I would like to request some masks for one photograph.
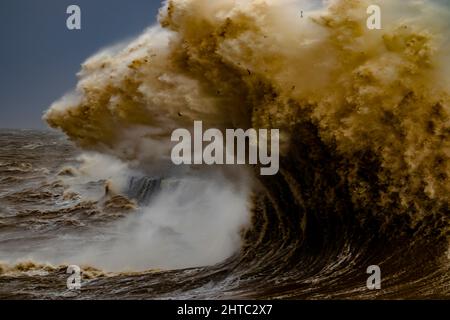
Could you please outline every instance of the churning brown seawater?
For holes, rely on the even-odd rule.
[[[264,298],[347,299],[382,298],[450,298],[449,204],[450,126],[448,6],[430,2],[382,0],[383,29],[374,31],[365,28],[369,1],[355,0],[332,1],[324,7],[313,1],[244,1],[168,0],[160,15],[160,26],[152,27],[136,40],[98,53],[83,65],[77,90],[54,104],[45,115],[46,122],[68,135],[72,144],[57,134],[25,131],[1,132],[0,228],[0,260],[5,261],[0,270],[0,298],[142,298],[155,299]],[[280,128],[281,136],[280,174],[262,178],[257,168],[174,168],[169,165],[170,134],[174,128],[190,128],[194,120],[202,120],[206,128]],[[85,264],[82,291],[77,293],[66,290],[66,262],[77,264]],[[382,290],[366,289],[366,268],[378,264],[382,273]],[[307,19],[295,14],[306,6]]]

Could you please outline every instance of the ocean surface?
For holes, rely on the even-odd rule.
[[[67,177],[76,174],[68,168],[80,166],[79,151],[59,133],[39,131],[2,131],[0,133],[0,258],[0,299],[225,299],[229,298],[348,299],[386,298],[391,299],[435,298],[446,299],[450,297],[450,276],[447,241],[442,235],[438,221],[423,221],[424,228],[434,228],[428,232],[406,232],[400,219],[386,227],[375,221],[359,222],[350,205],[346,205],[346,195],[335,183],[332,170],[323,174],[330,175],[311,197],[315,207],[306,211],[281,181],[272,181],[277,187],[259,196],[253,195],[255,205],[251,223],[242,234],[242,247],[221,262],[209,266],[166,270],[149,267],[146,271],[138,270],[105,271],[95,265],[82,265],[82,288],[79,292],[67,289],[67,264],[51,264],[59,258],[70,261],[78,251],[97,243],[101,246],[114,240],[118,224],[130,215],[139,215],[141,207],[149,206],[155,193],[162,188],[160,179],[131,178],[124,194],[111,195],[105,188],[106,181],[88,179],[75,190],[67,184]],[[366,286],[366,267],[374,264],[379,265],[382,272],[382,290],[368,290]],[[340,200],[329,201],[318,192],[332,186]],[[97,195],[89,199],[83,199],[86,189],[89,195]],[[131,244],[127,250],[134,251]]]

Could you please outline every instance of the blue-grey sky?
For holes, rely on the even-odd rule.
[[[47,128],[41,119],[43,113],[51,103],[75,87],[77,81],[76,74],[80,69],[80,64],[87,58],[102,48],[140,33],[147,27],[156,22],[156,18],[161,0],[135,0],[131,1],[121,0],[0,0],[0,128]],[[81,30],[69,31],[66,26],[67,15],[66,10],[71,3],[81,7]]]

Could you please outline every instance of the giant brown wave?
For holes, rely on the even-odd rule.
[[[281,134],[280,173],[274,177],[261,177],[257,174],[248,179],[239,179],[238,189],[242,183],[253,190],[247,198],[251,207],[251,223],[241,235],[241,249],[222,263],[186,270],[120,275],[99,279],[86,287],[82,297],[108,297],[101,287],[108,285],[114,288],[112,297],[170,297],[209,298],[213,297],[290,298],[448,298],[450,294],[449,277],[449,223],[450,107],[448,6],[431,1],[379,0],[382,10],[382,30],[367,30],[366,25],[368,0],[337,0],[321,5],[313,1],[287,1],[251,0],[243,1],[171,0],[161,9],[158,26],[151,28],[131,43],[104,50],[83,63],[77,90],[55,103],[44,116],[50,125],[61,130],[82,149],[111,155],[149,174],[176,175],[168,164],[170,134],[175,128],[190,127],[194,120],[202,120],[205,126],[217,128],[278,128]],[[382,268],[382,291],[369,291],[366,287],[366,267],[376,264]],[[136,282],[128,291],[119,291],[121,278]],[[224,172],[225,181],[233,180],[239,173]],[[309,13],[301,19],[300,10]]]

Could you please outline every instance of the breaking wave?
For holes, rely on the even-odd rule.
[[[449,297],[449,276],[450,112],[449,7],[432,1],[378,1],[382,9],[382,30],[367,30],[366,25],[368,0],[337,0],[321,5],[314,1],[246,1],[168,0],[160,11],[159,26],[152,27],[123,48],[103,50],[84,63],[76,91],[53,104],[44,117],[52,127],[61,130],[82,149],[116,157],[143,175],[129,182],[127,195],[157,214],[136,219],[140,227],[114,253],[90,262],[111,264],[123,269],[123,261],[136,262],[135,268],[175,268],[208,265],[213,266],[170,273],[178,282],[178,287],[167,280],[164,273],[141,276],[150,285],[157,278],[165,284],[154,285],[146,297],[219,297],[288,298],[394,298]],[[205,127],[281,129],[280,173],[273,177],[260,177],[257,168],[174,168],[170,163],[170,135],[175,128],[191,128],[194,120],[202,120]],[[380,265],[383,275],[383,289],[375,292],[366,290],[366,267]],[[179,185],[150,199],[149,195],[164,188],[160,179],[175,179]],[[172,231],[158,236],[151,230],[155,225]],[[105,295],[93,287],[86,293]],[[251,177],[236,179],[248,172],[255,172]],[[308,13],[303,19],[300,10]]]

